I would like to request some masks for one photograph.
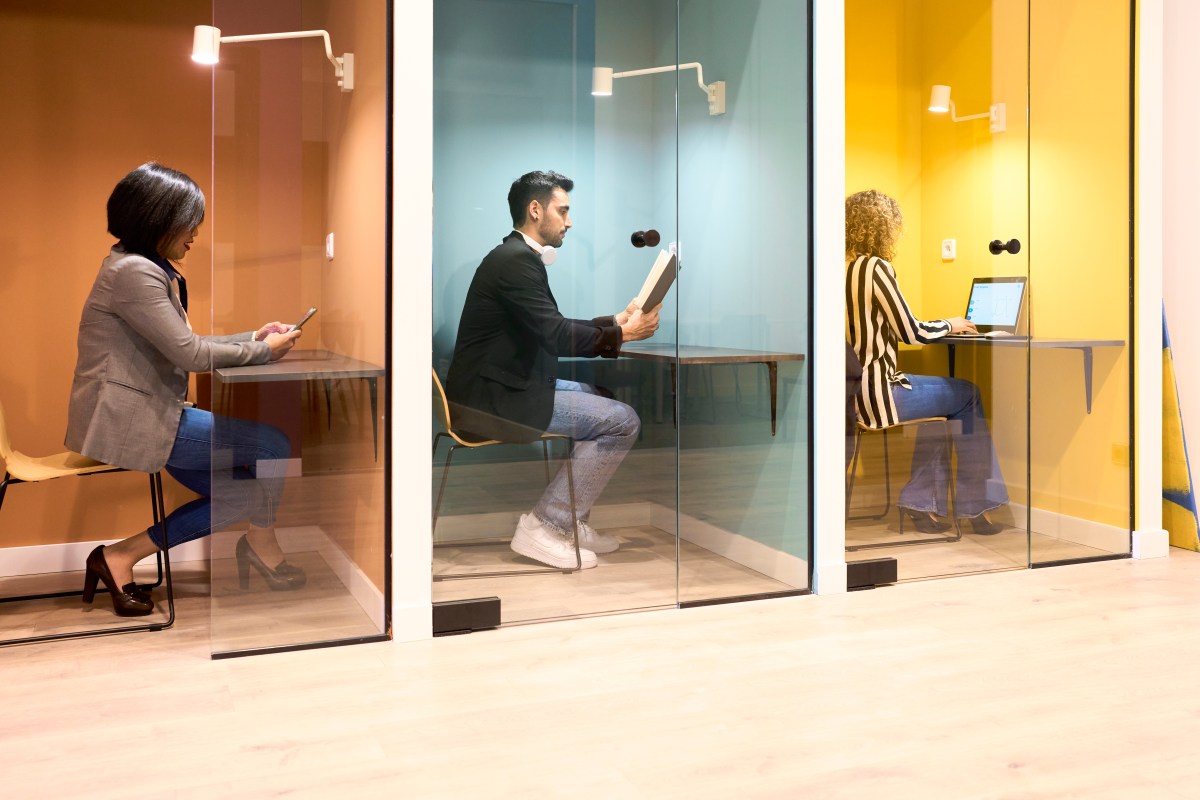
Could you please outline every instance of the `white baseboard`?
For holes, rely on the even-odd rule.
[[[710,523],[684,514],[679,514],[680,538],[790,586],[798,588],[808,586],[808,565],[806,561],[741,534],[731,532]],[[652,510],[651,525],[672,534],[676,518],[676,510],[652,503],[646,503]]]
[[[1036,533],[1101,550],[1110,553],[1129,553],[1130,543],[1130,533],[1129,529],[1058,513],[1034,507],[1029,521],[1032,529]],[[1023,526],[1027,507],[1022,504],[1010,502],[1008,506],[1018,527]]]
[[[685,515],[679,515],[681,538],[790,586],[807,587],[808,563],[803,559],[780,551],[746,536],[731,532],[707,522]],[[594,506],[590,517],[591,525],[600,529],[641,526],[651,526],[670,535],[676,535],[676,513],[674,509],[648,501],[633,503]],[[520,515],[514,512],[491,513],[445,516],[438,519],[437,544],[444,544],[490,536],[510,536]]]
[[[1133,530],[1132,535],[1132,556],[1136,559],[1160,558],[1169,556],[1169,532],[1165,530]]]
[[[317,552],[347,589],[373,623],[382,631],[384,623],[384,601],[382,592],[323,530],[316,526],[277,528],[276,533],[284,553]],[[114,544],[117,540],[100,541],[20,547],[0,549],[0,578],[64,572],[82,571],[86,557],[96,546]],[[219,559],[232,558],[240,531],[225,532],[172,547],[170,554],[172,564]],[[155,557],[151,556],[139,563],[143,565],[153,564]]]
[[[6,548],[0,549],[0,578],[77,571],[83,571],[86,557],[96,546],[114,544],[118,539],[96,541]],[[185,543],[172,549],[170,555],[172,563],[179,563],[208,560],[210,549],[209,539],[205,538]],[[154,557],[150,556],[138,564],[145,565],[154,563]]]

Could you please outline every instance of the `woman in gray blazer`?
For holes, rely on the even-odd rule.
[[[95,548],[87,558],[83,601],[90,604],[100,581],[108,589],[118,616],[141,616],[153,612],[153,600],[132,581],[133,565],[160,549],[196,539],[247,517],[253,525],[235,548],[242,587],[246,589],[249,567],[254,566],[272,589],[297,589],[305,583],[303,571],[286,563],[272,527],[282,488],[282,478],[259,474],[260,465],[289,458],[291,446],[282,431],[265,424],[215,416],[186,402],[190,373],[277,360],[290,350],[302,332],[275,321],[255,331],[225,336],[195,335],[188,320],[186,283],[178,269],[204,217],[205,200],[197,184],[185,174],[151,162],[133,170],[118,183],[107,202],[108,231],[119,240],[104,260],[82,312],[65,444],[71,449],[107,464],[145,472],[165,471],[199,496],[165,517],[166,542],[155,526],[115,544]],[[221,451],[222,466],[213,471],[213,450]],[[218,496],[216,519],[211,498]]]

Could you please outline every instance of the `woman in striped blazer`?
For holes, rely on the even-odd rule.
[[[916,319],[900,290],[892,260],[902,228],[902,214],[895,199],[872,189],[854,194],[846,200],[846,294],[850,343],[864,371],[857,399],[857,415],[869,428],[880,429],[908,420],[942,415],[950,420],[957,461],[955,480],[956,514],[968,519],[975,533],[993,535],[1004,528],[987,518],[987,512],[1008,503],[1007,491],[999,471],[978,388],[969,381],[947,377],[903,374],[897,367],[898,343],[927,344],[954,332],[975,332],[974,324],[960,317],[926,321]],[[900,494],[899,507],[922,532],[940,532],[951,526],[940,518],[948,517],[947,487],[952,463],[943,438],[925,426],[919,433],[914,452],[910,480]]]

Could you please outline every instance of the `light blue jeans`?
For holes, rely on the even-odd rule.
[[[957,463],[955,478],[955,513],[960,517],[974,517],[1008,503],[1008,497],[995,454],[978,388],[969,381],[953,378],[908,374],[912,390],[894,384],[892,390],[900,421],[944,415],[949,420]],[[939,425],[924,425],[918,433],[913,456],[910,480],[901,492],[899,507],[945,516],[949,513],[947,497],[951,469],[949,452]]]
[[[586,520],[595,502],[636,440],[640,427],[640,420],[634,410],[626,404],[599,395],[593,387],[573,381],[557,380],[553,413],[546,432],[574,437],[575,443],[572,462],[576,511],[579,520]],[[572,520],[567,471],[564,463],[533,510],[534,515],[542,522],[562,532],[571,532]]]
[[[247,518],[260,527],[271,526],[283,491],[282,460],[290,457],[290,442],[283,432],[271,425],[216,415],[200,409],[184,407],[174,445],[164,469],[177,481],[201,497],[176,509],[166,517],[167,546],[172,547],[204,536]],[[147,529],[152,540],[161,549],[163,545],[157,526]],[[279,476],[261,474],[278,470]]]

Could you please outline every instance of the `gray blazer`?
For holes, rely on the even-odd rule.
[[[252,341],[253,331],[220,337],[204,337],[193,334],[172,284],[164,270],[147,259],[114,247],[104,261],[83,309],[78,336],[78,356],[71,393],[65,445],[70,449],[102,462],[132,470],[154,472],[164,467],[173,447],[188,390],[190,372],[208,372],[215,368],[267,363],[271,353],[267,343]]]

